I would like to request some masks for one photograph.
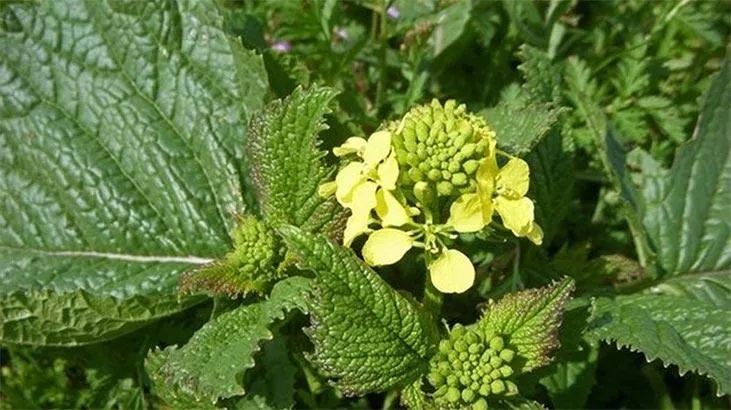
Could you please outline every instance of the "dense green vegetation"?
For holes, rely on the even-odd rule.
[[[729,408],[731,388],[731,155],[731,3],[724,1],[301,0],[0,1],[0,306],[0,408],[442,408],[446,407],[653,408]],[[372,183],[372,197],[392,202],[365,207],[367,224],[350,246],[342,246],[343,229],[364,206],[344,193],[343,169],[362,162],[358,183]],[[416,143],[464,153],[452,170],[451,157],[420,174]],[[345,152],[348,137],[362,137],[375,149],[379,131],[390,135],[370,172],[364,147]],[[499,207],[501,197],[532,204],[521,229],[514,220],[518,208]],[[524,180],[504,170],[530,168]],[[384,166],[394,160],[392,189]],[[468,199],[476,201],[480,211],[469,215]],[[335,180],[330,197],[323,184]]]

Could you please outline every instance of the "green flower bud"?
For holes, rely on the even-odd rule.
[[[498,369],[503,378],[505,378],[509,377],[514,373],[513,369],[509,366],[508,365],[504,365]]]
[[[488,406],[487,401],[483,398],[479,398],[472,406],[472,410],[488,410]]]
[[[508,363],[512,361],[514,357],[515,353],[513,350],[508,349],[504,349],[500,352],[499,356],[501,359]]]
[[[500,379],[502,376],[502,374],[499,369],[495,369],[490,372],[490,376],[493,380]]]
[[[489,344],[491,349],[495,350],[497,352],[501,351],[504,347],[504,342],[502,338],[498,336],[494,336],[490,341]]]
[[[450,182],[444,181],[440,181],[437,185],[437,193],[441,196],[449,196],[454,191],[454,187]]]
[[[467,113],[465,105],[458,105],[453,101],[448,101],[443,105],[436,99],[429,104],[413,108],[404,117],[402,122],[395,122],[388,126],[393,135],[393,143],[396,148],[396,157],[404,173],[412,178],[400,180],[407,185],[428,179],[432,184],[438,196],[454,196],[475,191],[475,186],[463,178],[473,175],[482,159],[488,154],[488,148],[494,145],[495,133],[482,118]],[[426,178],[411,177],[410,169],[418,168]],[[464,170],[464,176],[452,181],[452,176]],[[399,131],[399,124],[403,125]]]
[[[452,374],[451,374],[447,376],[446,381],[447,385],[450,386],[456,386],[458,381],[458,377],[456,375]]]
[[[472,389],[468,388],[462,390],[461,396],[463,401],[467,403],[471,403],[475,398],[475,393]]]
[[[460,392],[457,388],[453,387],[449,387],[449,388],[445,396],[445,397],[449,402],[453,403],[457,402],[460,398],[461,396]]]
[[[506,387],[506,395],[511,396],[517,395],[519,393],[518,388],[518,387],[514,382],[507,380],[509,381],[505,381]]]
[[[500,394],[506,390],[506,388],[505,383],[501,380],[494,380],[490,385],[490,389],[493,394]]]
[[[505,340],[503,336],[493,334],[486,338],[486,334],[472,326],[465,327],[457,325],[451,331],[448,339],[440,342],[438,352],[431,362],[427,380],[433,385],[436,392],[433,396],[438,408],[467,408],[478,402],[485,404],[491,395],[517,394],[517,386],[509,378],[514,377],[515,371],[501,356],[512,360],[515,354],[513,350],[505,348]]]

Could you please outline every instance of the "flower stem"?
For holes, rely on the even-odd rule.
[[[443,295],[433,285],[428,269],[431,262],[431,256],[428,250],[425,253],[425,257],[427,272],[425,276],[425,280],[423,298],[422,302],[426,310],[436,318],[438,318],[440,314],[443,300]]]

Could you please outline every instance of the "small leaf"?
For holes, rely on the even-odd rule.
[[[542,288],[526,290],[507,295],[496,302],[491,299],[482,317],[477,323],[478,327],[488,335],[500,335],[507,338],[507,344],[517,350],[517,355],[526,361],[520,371],[525,372],[550,363],[551,359],[550,354],[559,346],[558,331],[565,306],[574,287],[574,280],[567,278],[561,281]]]
[[[335,383],[349,394],[362,394],[374,391],[383,391],[403,386],[413,381],[426,371],[438,334],[430,316],[414,302],[393,289],[372,270],[366,266],[349,250],[333,243],[323,236],[308,233],[293,227],[283,227],[280,231],[288,245],[301,260],[302,268],[313,271],[317,276],[314,288],[314,297],[310,304],[312,325],[309,329],[309,335],[316,347],[311,359],[324,375],[335,379]]]
[[[317,137],[319,132],[325,129],[324,115],[330,112],[329,105],[337,93],[331,89],[314,87],[307,90],[298,87],[288,98],[270,103],[266,109],[254,116],[250,126],[250,137],[247,142],[247,149],[252,165],[252,173],[258,196],[265,218],[275,225],[290,224],[311,231],[336,235],[344,225],[345,211],[332,197],[326,200],[318,195],[318,186],[332,175],[332,170],[321,163],[324,152],[317,148]]]
[[[483,111],[482,114],[486,119],[491,128],[495,130],[497,136],[498,144],[501,148],[514,155],[521,155],[530,151],[552,127],[556,122],[562,110],[553,108],[551,104],[538,102],[526,103],[520,100],[509,100],[500,103],[496,106]]]
[[[254,365],[253,354],[259,350],[259,342],[272,339],[273,335],[269,328],[274,321],[282,319],[287,311],[294,309],[306,310],[304,303],[304,294],[309,291],[309,280],[301,277],[292,277],[275,284],[269,299],[242,306],[232,311],[224,313],[198,330],[186,345],[167,354],[167,359],[161,370],[166,376],[166,381],[180,389],[192,392],[197,400],[205,399],[213,403],[219,398],[227,398],[244,393],[244,389],[237,381],[237,376]]]

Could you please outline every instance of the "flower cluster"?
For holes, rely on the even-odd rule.
[[[488,396],[513,396],[518,394],[518,387],[510,378],[515,373],[511,364],[515,356],[515,351],[506,347],[504,339],[498,335],[488,339],[485,334],[476,330],[457,325],[450,332],[449,339],[440,341],[438,353],[431,359],[428,380],[435,390],[433,396],[436,403],[442,408],[464,408],[470,406],[475,409],[486,409]]]
[[[344,246],[350,246],[355,238],[364,234],[370,235],[362,249],[363,259],[371,266],[395,264],[412,248],[423,248],[432,284],[443,293],[462,293],[474,284],[475,270],[468,257],[450,246],[460,233],[478,232],[492,223],[494,214],[499,215],[503,226],[519,237],[525,237],[537,244],[541,244],[543,232],[535,222],[533,202],[526,196],[529,184],[529,167],[524,161],[496,149],[496,136],[484,120],[468,113],[465,107],[450,100],[443,105],[435,99],[431,104],[414,108],[399,122],[390,124],[367,139],[353,137],[332,151],[345,162],[334,180],[320,186],[320,196],[334,195],[340,204],[351,211],[344,234]]]

